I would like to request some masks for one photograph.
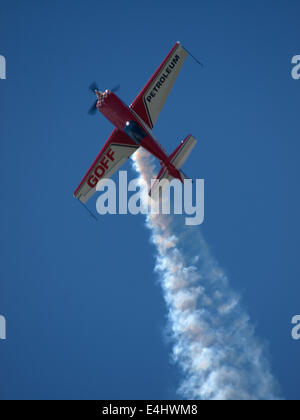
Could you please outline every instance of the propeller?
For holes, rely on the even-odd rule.
[[[89,115],[94,115],[96,113],[97,109],[97,106],[98,98],[90,108],[88,112]]]
[[[111,89],[109,90],[114,93],[117,92],[120,88],[120,84],[117,85]]]
[[[94,81],[89,87],[89,91],[90,89],[92,93],[95,94],[96,89],[97,91],[99,90],[97,85]]]
[[[89,115],[93,115],[96,113],[97,109],[97,106],[98,98],[91,107],[88,112]],[[94,82],[89,86],[89,90],[94,94],[97,92],[99,92],[98,86],[97,86],[96,82]],[[115,86],[109,90],[114,93],[115,92],[117,92],[120,88],[120,84],[119,84]]]

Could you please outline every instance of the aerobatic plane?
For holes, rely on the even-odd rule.
[[[75,197],[84,203],[95,193],[97,184],[99,180],[111,177],[113,173],[117,171],[129,157],[141,147],[145,149],[157,158],[162,166],[158,175],[157,180],[149,194],[153,194],[155,187],[161,179],[179,179],[182,183],[186,177],[180,169],[191,152],[196,142],[195,138],[189,134],[170,155],[166,153],[153,134],[152,129],[163,107],[188,53],[186,49],[178,41],[129,107],[115,94],[113,89],[101,92],[94,83],[90,87],[97,98],[89,113],[92,114],[99,110],[115,127],[113,131],[74,193]]]

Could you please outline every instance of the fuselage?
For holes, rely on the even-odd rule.
[[[144,148],[157,158],[162,163],[167,166],[169,165],[168,155],[167,154],[156,140],[149,126],[128,106],[116,95],[114,93],[107,90],[99,95],[98,98],[97,108],[115,127],[125,133],[136,143]]]

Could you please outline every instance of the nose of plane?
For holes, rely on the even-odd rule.
[[[98,91],[96,92],[98,99],[98,104],[100,107],[108,96],[109,96],[110,92],[109,90],[105,90],[105,92]]]
[[[99,99],[100,98],[107,97],[110,93],[110,92],[108,89],[103,92],[99,91],[96,91],[96,93]]]

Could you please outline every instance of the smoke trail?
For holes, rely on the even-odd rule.
[[[276,399],[278,386],[270,371],[269,365],[264,355],[263,345],[256,338],[248,316],[241,307],[238,296],[231,291],[225,274],[211,254],[205,241],[197,228],[184,226],[183,220],[176,224],[176,217],[160,215],[146,215],[146,225],[151,232],[151,238],[157,250],[155,271],[157,272],[163,291],[168,310],[168,326],[173,344],[172,358],[181,368],[184,378],[178,391],[179,395],[187,399],[224,400]],[[148,200],[147,192],[150,179],[154,178],[153,167],[148,153],[140,149],[133,157],[134,167],[140,175],[139,183],[144,190],[143,199]]]

